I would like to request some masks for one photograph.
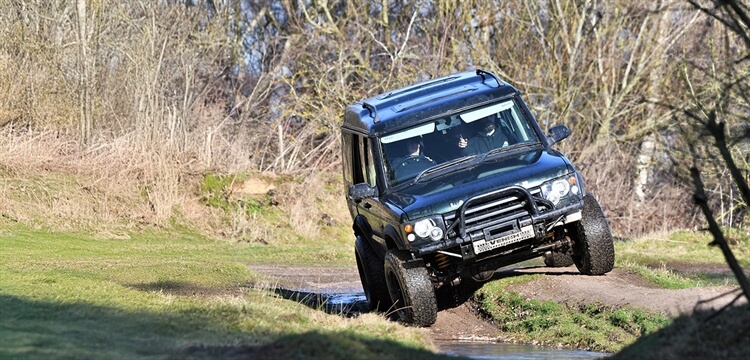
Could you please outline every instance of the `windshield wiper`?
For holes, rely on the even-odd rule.
[[[417,183],[424,177],[441,172],[446,169],[452,168],[457,166],[457,165],[472,161],[478,156],[475,155],[469,155],[460,157],[453,160],[442,163],[426,169],[419,174],[415,177],[411,184]]]
[[[494,157],[494,155],[504,152],[533,146],[542,144],[539,142],[529,142],[527,143],[520,143],[508,146],[493,149],[486,153],[482,156],[480,162],[484,162],[488,158]]]

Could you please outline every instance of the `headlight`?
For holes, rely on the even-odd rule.
[[[442,228],[438,226],[434,219],[428,219],[430,218],[417,221],[412,227],[407,224],[404,229],[408,233],[407,238],[410,241],[415,241],[417,237],[424,239],[431,239],[435,241],[443,239],[444,232]],[[413,231],[413,233],[409,232]]]
[[[580,192],[575,175],[571,175],[563,178],[559,178],[542,184],[541,190],[545,198],[557,206],[561,199],[571,193],[576,195]]]

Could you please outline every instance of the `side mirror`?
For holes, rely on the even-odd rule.
[[[561,124],[562,125],[556,125],[549,129],[549,132],[548,136],[553,144],[558,142],[568,137],[572,133],[565,125]]]
[[[359,183],[350,187],[348,193],[349,198],[350,198],[356,202],[360,202],[363,198],[369,198],[377,196],[377,188],[373,187],[366,183]]]

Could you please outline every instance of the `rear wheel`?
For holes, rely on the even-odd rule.
[[[392,305],[385,280],[384,265],[372,248],[361,236],[357,236],[355,243],[355,255],[360,278],[369,306],[370,310],[375,310],[383,312],[387,311]]]
[[[385,257],[385,270],[386,282],[394,307],[401,322],[416,326],[429,326],[435,323],[437,316],[437,304],[435,292],[427,270],[421,260],[412,260],[408,252],[396,250],[389,250]]]
[[[566,267],[570,266],[574,264],[574,262],[571,255],[566,253],[557,252],[553,251],[549,256],[544,256],[544,262],[546,266],[551,267]]]
[[[581,273],[589,275],[601,275],[613,270],[615,256],[613,241],[610,229],[605,216],[594,196],[588,195],[584,196],[584,207],[582,213],[582,219],[573,226],[575,241],[572,258],[576,266]]]

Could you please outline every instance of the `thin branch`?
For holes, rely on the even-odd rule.
[[[730,268],[733,272],[739,283],[746,298],[750,300],[750,283],[745,275],[743,270],[739,265],[725,238],[708,205],[703,183],[698,169],[695,164],[690,170],[691,176],[693,179],[695,190],[694,200],[701,209],[705,217],[709,224],[709,230],[714,238],[714,240],[711,244],[719,246]]]

